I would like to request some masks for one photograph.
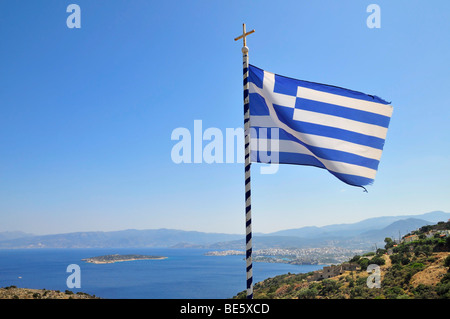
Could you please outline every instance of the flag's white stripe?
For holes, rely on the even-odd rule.
[[[279,145],[279,152],[285,152],[302,154],[309,155],[314,157],[321,162],[327,169],[337,173],[355,175],[364,177],[372,179],[375,179],[376,170],[361,166],[342,162],[334,161],[323,159],[318,157],[302,145],[293,141],[285,140],[279,140],[278,147]],[[252,138],[250,143],[251,151],[261,151],[266,152],[271,149],[269,147],[271,142],[270,139]]]
[[[341,106],[391,117],[393,109],[391,105],[368,101],[320,91],[298,86],[296,97],[293,96],[274,92],[275,82],[275,74],[270,72],[264,71],[264,86],[263,90],[269,93],[269,95],[263,96],[273,104],[294,108],[297,97]],[[253,82],[250,82],[249,92],[262,94],[262,90],[256,86]]]
[[[260,115],[251,115],[250,118],[250,126],[252,127],[256,126],[257,127],[269,127],[267,128],[277,127],[273,120],[270,116]]]
[[[387,133],[387,128],[376,125],[361,122],[340,117],[326,114],[309,111],[298,109],[294,109],[293,118],[294,120],[316,124],[342,129],[380,138],[385,140]]]
[[[249,82],[250,86],[249,89],[249,93],[257,93],[263,95],[263,91],[267,92],[270,94],[266,94],[262,97],[271,102],[270,103],[287,107],[294,108],[296,101],[296,96],[288,95],[274,92],[275,80],[275,74],[265,71],[264,72],[264,77],[263,86],[264,86],[263,90],[256,86],[253,82]]]
[[[382,154],[382,150],[354,143],[328,137],[302,133],[295,131],[293,131],[297,133],[295,134],[290,133],[306,144],[318,147],[337,150],[354,154],[373,159],[380,160]],[[250,123],[251,127],[259,127],[276,128],[278,127],[270,116],[250,116]]]
[[[299,86],[297,89],[297,97],[341,106],[374,113],[386,116],[391,117],[393,109],[391,105],[388,105],[369,101],[352,98],[344,96],[316,90]]]

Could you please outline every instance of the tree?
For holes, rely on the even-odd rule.
[[[407,254],[397,253],[399,254],[394,254],[390,256],[390,257],[392,264],[407,265],[410,261]]]
[[[361,258],[358,262],[358,263],[363,271],[366,270],[369,264],[369,260],[366,258]]]
[[[419,230],[421,231],[419,232],[425,233],[431,230],[432,228],[433,230],[433,226],[431,225],[424,225],[426,226],[422,226]]]
[[[431,255],[433,250],[431,245],[419,245],[421,246],[417,246],[414,250],[414,254],[417,256],[419,256],[421,254],[425,255],[427,257]]]
[[[371,264],[375,264],[380,266],[385,265],[385,261],[382,257],[378,256],[374,256],[376,257],[373,257],[370,261]]]
[[[393,247],[394,245],[394,243],[392,239],[387,237],[384,239],[385,245],[385,249],[388,249]]]

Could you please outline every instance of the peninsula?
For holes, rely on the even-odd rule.
[[[113,254],[111,255],[107,255],[101,256],[82,259],[82,261],[85,261],[89,263],[101,264],[127,261],[140,260],[158,260],[165,259],[168,257],[161,256],[141,255],[133,254],[121,255],[117,254]]]

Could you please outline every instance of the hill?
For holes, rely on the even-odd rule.
[[[63,292],[55,290],[37,289],[19,288],[15,286],[10,286],[8,287],[0,288],[0,299],[100,299],[94,295],[93,296],[85,293],[80,292],[74,293],[71,291],[67,290]]]
[[[0,241],[17,239],[19,238],[35,236],[32,234],[26,233],[19,231],[6,231],[4,232],[0,232]]]
[[[416,215],[383,216],[379,217],[365,219],[359,222],[347,224],[336,224],[319,227],[311,227],[311,226],[293,229],[284,230],[267,234],[265,236],[292,236],[312,238],[327,237],[348,237],[357,236],[373,230],[381,230],[398,221],[412,219],[419,219],[431,224],[441,221],[447,221],[450,217],[450,213],[439,211],[434,211],[432,212]],[[398,230],[395,228],[395,234],[398,235]],[[415,229],[415,224],[411,229]]]
[[[415,218],[406,218],[408,219],[400,220],[396,221],[381,229],[367,231],[359,235],[360,238],[369,241],[371,240],[379,243],[387,237],[394,238],[398,238],[408,233],[413,230],[425,225],[430,225],[434,223],[423,219]]]
[[[155,229],[143,230],[129,229],[129,230],[102,232],[80,232],[60,234],[22,237],[14,239],[0,241],[0,248],[107,248],[111,247],[118,248],[141,247],[169,247],[183,243],[188,245],[201,246],[207,245],[222,241],[228,241],[244,237],[240,235],[215,233],[208,233],[193,231],[188,231],[169,229]]]
[[[322,273],[295,274],[287,274],[270,278],[256,284],[254,288],[254,298],[295,299],[450,299],[450,222],[441,222],[434,225],[426,225],[401,238],[401,243],[386,237],[385,248],[360,256],[355,256],[346,263],[325,268]],[[381,288],[368,288],[368,275],[367,268],[371,263],[380,266]],[[233,298],[245,298],[245,291],[238,294]],[[317,276],[331,273],[331,276]],[[350,272],[344,270],[354,267]]]
[[[38,236],[19,232],[6,232],[0,233],[0,248],[14,249],[19,248],[117,248],[160,247],[222,249],[245,249],[245,236],[241,234],[208,233],[204,232],[169,229],[149,229],[143,230],[130,229],[126,230],[103,232],[99,231],[81,232]],[[450,213],[436,211],[419,215],[405,215],[370,218],[351,224],[336,224],[319,227],[313,226],[284,230],[266,234],[255,233],[253,239],[254,249],[277,248],[300,248],[337,247],[360,250],[368,250],[375,245],[382,246],[385,237],[399,237],[422,225],[433,224],[450,218]]]
[[[306,248],[329,247],[339,247],[349,249],[356,249],[369,250],[375,246],[383,246],[385,237],[398,238],[423,225],[428,225],[443,221],[450,219],[450,213],[446,213],[441,211],[436,211],[423,214],[413,215],[386,216],[366,219],[352,224],[338,224],[319,227],[313,226],[284,230],[266,234],[261,234],[253,236],[253,243],[254,249],[279,248]],[[244,249],[242,241],[239,240],[225,243],[215,244],[207,248],[218,249]]]

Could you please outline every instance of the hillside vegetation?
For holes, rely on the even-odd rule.
[[[450,299],[450,222],[439,222],[438,224],[424,226],[402,238],[399,243],[390,238],[385,238],[385,248],[359,256],[355,256],[346,264],[358,264],[358,270],[346,271],[336,276],[315,281],[311,279],[314,273],[300,274],[287,274],[270,278],[256,284],[254,288],[254,298],[289,299]],[[366,268],[372,263],[380,266],[381,288],[368,288],[368,278],[370,274]],[[233,298],[245,298],[245,290]]]
[[[63,292],[56,290],[38,289],[18,288],[15,286],[10,286],[8,287],[0,288],[0,299],[100,299],[94,295],[90,295],[82,292],[73,293],[72,291],[67,290]]]

